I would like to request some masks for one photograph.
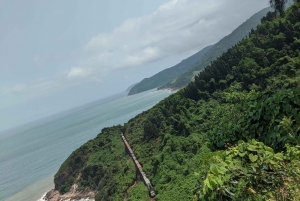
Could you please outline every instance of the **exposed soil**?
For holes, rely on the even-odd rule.
[[[94,191],[87,191],[81,192],[76,190],[78,186],[75,183],[71,188],[69,192],[65,194],[61,195],[60,194],[58,191],[53,189],[49,191],[46,195],[44,199],[48,201],[77,201],[87,199],[94,199],[96,192]]]

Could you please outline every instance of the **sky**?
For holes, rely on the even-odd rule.
[[[260,10],[268,6],[268,0],[153,0],[149,1],[133,0],[90,0],[86,1],[72,0],[0,0],[0,131],[7,129],[81,105],[124,91],[131,85],[164,69],[170,67],[207,46],[215,43],[230,33],[242,23]]]

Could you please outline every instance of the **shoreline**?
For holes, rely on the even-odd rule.
[[[154,105],[159,101],[166,97],[170,95],[170,90],[161,90],[165,92],[146,94],[142,94],[124,101],[124,97],[114,100],[116,104],[121,106],[125,108],[129,113],[123,114],[123,113],[118,116],[113,116],[113,122],[111,121],[104,120],[100,118],[101,125],[97,121],[97,125],[92,122],[89,127],[90,130],[82,129],[82,133],[86,133],[89,131],[88,135],[95,133],[100,131],[99,127],[103,128],[104,127],[111,126],[110,124],[116,125],[122,123],[122,124],[126,122],[137,114],[141,113],[143,111],[147,110]],[[27,201],[34,201],[43,200],[44,195],[49,191],[54,188],[54,181],[53,177],[54,175],[53,170],[49,173],[53,175],[44,174],[39,180],[35,181],[36,177],[33,176],[29,178],[32,183],[22,189],[21,188],[11,193],[6,193],[2,201],[14,201],[18,200]],[[103,104],[95,104],[91,106],[86,106],[87,110],[80,111],[80,116],[82,113],[86,114],[90,114],[90,107],[96,107],[96,114],[102,112],[103,107],[108,105],[114,109],[115,105]],[[50,153],[48,149],[55,147],[56,148],[58,147],[56,142],[52,142],[51,146],[47,147],[47,150],[41,153],[47,153],[43,158],[49,158],[50,156],[48,153]],[[45,163],[44,166],[38,166],[40,171],[43,171],[49,167],[48,163]],[[80,141],[82,137],[81,133],[78,133],[78,136],[75,136],[79,139],[76,142]],[[44,134],[53,134],[51,129],[49,129],[49,132]],[[76,114],[80,120],[79,112],[78,110]],[[85,143],[88,140],[84,140],[79,146]],[[37,124],[36,129],[42,127]],[[41,126],[47,125],[46,122]],[[131,99],[135,104],[133,106]],[[73,128],[72,125],[70,124],[70,128]],[[82,122],[82,126],[86,125]],[[72,148],[73,152],[76,148]],[[53,137],[56,137],[55,132]],[[49,164],[51,165],[58,165],[57,164]],[[59,125],[56,121],[55,124]],[[60,166],[62,162],[61,161],[59,164]],[[31,133],[25,133],[29,135]],[[71,136],[69,133],[68,136]],[[72,138],[74,141],[74,137]],[[22,170],[22,168],[19,169]]]
[[[54,175],[50,175],[42,179],[27,187],[21,191],[13,195],[6,199],[4,200],[7,201],[14,201],[18,200],[27,201],[43,201],[41,200],[40,200],[49,190],[54,188]]]
[[[60,194],[57,190],[52,189],[43,195],[44,196],[37,201],[95,201],[94,197],[95,197],[96,192],[92,191],[86,192],[80,192],[76,191],[76,189],[77,185],[73,185],[73,186],[70,191],[65,194],[61,195]],[[91,197],[93,198],[90,198]]]
[[[27,201],[51,201],[48,199],[46,199],[46,195],[54,189],[54,184],[53,179],[54,181],[54,175],[51,175],[46,177],[27,187],[21,191],[17,193],[6,199],[4,200],[7,201],[14,201],[18,200]],[[65,197],[65,199],[58,199],[61,201],[95,201],[92,197],[91,199],[86,197],[84,198],[72,199],[72,196],[68,197]]]

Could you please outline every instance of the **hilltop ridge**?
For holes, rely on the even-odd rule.
[[[187,85],[192,80],[193,76],[197,74],[201,71],[207,66],[214,60],[220,56],[231,47],[237,44],[241,40],[246,37],[248,37],[249,33],[252,30],[256,29],[261,22],[261,18],[273,9],[269,7],[263,9],[252,16],[238,27],[230,34],[223,38],[218,42],[198,61],[187,71],[178,76],[176,79],[171,81],[160,87],[160,89],[171,88],[181,88]]]
[[[129,91],[129,95],[131,95],[155,88],[163,89],[167,88],[178,89],[183,87],[187,85],[191,80],[193,76],[201,71],[205,66],[209,65],[211,61],[215,59],[228,49],[237,43],[243,38],[247,36],[251,29],[256,29],[257,25],[260,24],[260,20],[267,12],[271,11],[271,8],[265,8],[255,14],[239,26],[230,34],[221,39],[220,41],[213,45],[204,48],[195,54],[187,58],[178,64],[172,67],[166,69],[148,78],[143,79],[142,81],[137,84]]]
[[[187,71],[190,67],[192,65],[200,59],[213,45],[211,45],[206,47],[189,57],[181,61],[181,62],[174,66],[166,69],[148,78],[143,79],[142,81],[133,86],[130,90],[128,95],[131,95],[145,91],[155,88],[159,87],[165,84],[169,81],[174,79],[182,73]]]

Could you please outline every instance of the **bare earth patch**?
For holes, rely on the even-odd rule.
[[[96,192],[97,191],[78,191],[76,190],[78,186],[75,183],[71,188],[69,192],[65,194],[61,195],[60,195],[59,191],[53,189],[48,192],[44,198],[44,200],[49,201],[87,201],[94,200]]]

